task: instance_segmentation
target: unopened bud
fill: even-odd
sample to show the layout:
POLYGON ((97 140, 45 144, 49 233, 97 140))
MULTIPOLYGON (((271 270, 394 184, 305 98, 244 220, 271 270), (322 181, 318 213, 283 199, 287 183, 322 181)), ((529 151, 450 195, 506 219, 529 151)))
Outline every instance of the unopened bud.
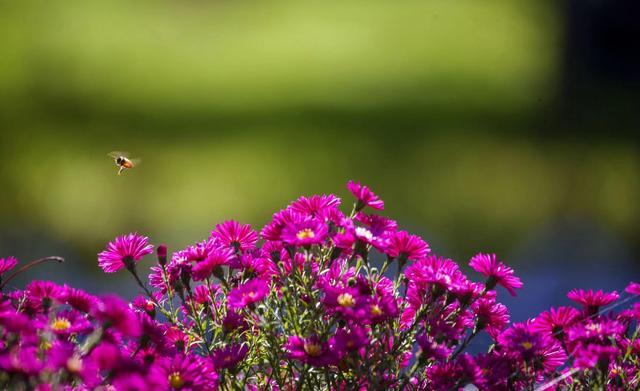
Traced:
POLYGON ((167 246, 163 244, 162 244, 157 247, 157 255, 158 261, 160 264, 162 266, 166 265, 167 261, 167 246))

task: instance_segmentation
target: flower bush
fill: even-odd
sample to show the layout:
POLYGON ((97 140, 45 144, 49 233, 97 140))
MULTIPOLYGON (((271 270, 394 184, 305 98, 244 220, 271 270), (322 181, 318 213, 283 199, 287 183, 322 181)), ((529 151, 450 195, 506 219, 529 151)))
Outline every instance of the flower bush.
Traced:
MULTIPOLYGON (((154 252, 147 237, 134 233, 115 238, 98 257, 98 264, 107 274, 127 270, 145 293, 128 302, 114 295, 97 297, 79 289, 46 281, 33 281, 23 290, 4 291, 0 299, 0 386, 4 389, 206 390, 383 389, 455 390, 470 386, 482 390, 569 389, 636 389, 640 386, 638 325, 640 318, 640 284, 630 283, 623 298, 616 292, 573 290, 567 295, 578 306, 553 308, 523 323, 510 324, 508 308, 498 301, 503 289, 513 296, 523 284, 514 272, 493 254, 479 253, 468 262, 482 282, 471 281, 454 261, 434 254, 424 239, 400 229, 394 220, 370 212, 384 210, 384 202, 367 187, 350 181, 347 188, 357 198, 348 216, 340 210, 341 200, 332 194, 301 197, 276 214, 259 233, 233 220, 218 224, 209 237, 169 256, 165 245, 156 247, 157 264, 151 268, 147 285, 139 275, 138 260, 154 252), (480 355, 466 351, 473 339, 485 332, 492 341, 480 355), (624 310, 614 313, 612 309, 626 303, 624 310)), ((0 283, 3 289, 16 273, 4 276, 17 266, 16 258, 0 258, 0 283)))

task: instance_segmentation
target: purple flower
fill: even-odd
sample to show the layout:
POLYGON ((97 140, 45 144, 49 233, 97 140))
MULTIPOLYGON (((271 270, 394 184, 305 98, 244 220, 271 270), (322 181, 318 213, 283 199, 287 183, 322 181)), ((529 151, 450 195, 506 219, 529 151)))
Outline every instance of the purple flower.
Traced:
POLYGON ((105 273, 113 273, 118 271, 125 267, 133 268, 134 261, 138 261, 144 256, 153 252, 153 246, 148 243, 148 238, 135 233, 131 233, 117 238, 108 244, 106 250, 98 254, 98 263, 105 273))
POLYGON ((84 313, 89 313, 90 310, 96 305, 97 299, 96 297, 91 295, 80 289, 73 288, 65 284, 62 288, 61 297, 61 301, 67 304, 73 308, 84 313))
POLYGON ((171 358, 167 358, 162 360, 159 367, 162 372, 162 376, 166 378, 170 390, 180 390, 201 391, 215 389, 217 384, 217 375, 209 361, 197 355, 176 355, 171 358))
POLYGON ((240 251, 244 252, 253 249, 258 239, 258 235, 257 232, 252 230, 250 225, 245 225, 233 220, 229 220, 217 225, 215 229, 211 234, 211 237, 216 239, 223 245, 233 249, 236 251, 240 251))
POLYGON ((269 292, 269 284, 265 281, 259 278, 255 278, 231 290, 227 298, 227 303, 231 309, 240 309, 262 300, 269 292))
POLYGON ((309 218, 304 220, 289 224, 285 226, 282 232, 282 241, 290 245, 297 246, 309 246, 322 243, 326 238, 328 231, 327 225, 314 218, 309 218))
POLYGON ((360 320, 364 315, 363 305, 366 300, 365 298, 360 296, 358 289, 353 287, 336 287, 328 285, 324 287, 324 297, 322 301, 325 307, 332 313, 341 313, 345 318, 353 320, 360 320))
POLYGON ((513 296, 516 296, 515 289, 520 289, 523 285, 520 279, 514 275, 514 271, 509 267, 505 266, 502 262, 498 261, 495 254, 486 254, 480 253, 471 258, 469 265, 476 271, 482 274, 488 278, 486 285, 487 289, 493 289, 497 283, 502 286, 513 296))
POLYGON ((52 332, 58 335, 65 336, 72 334, 84 334, 90 332, 93 328, 91 324, 84 315, 76 311, 60 311, 50 321, 47 317, 44 322, 52 332))
POLYGON ((393 232, 397 231, 398 226, 396 221, 379 215, 373 214, 368 215, 361 212, 354 216, 356 220, 367 226, 372 233, 376 236, 381 236, 386 233, 393 232))
POLYGON ((422 333, 416 337, 416 341, 417 341, 420 348, 419 356, 420 360, 426 360, 433 359, 437 361, 443 362, 450 356, 453 351, 453 348, 448 347, 443 343, 438 343, 430 334, 426 333, 422 333))
POLYGON ((301 214, 290 209, 286 209, 274 214, 271 222, 266 225, 261 231, 261 235, 265 240, 274 241, 280 241, 281 239, 282 231, 284 227, 290 224, 293 224, 305 217, 301 214))
POLYGON ((192 268, 192 276, 195 281, 203 280, 209 278, 216 269, 229 264, 234 257, 234 251, 230 248, 218 248, 210 252, 205 260, 197 263, 192 268))
POLYGON ((640 284, 635 282, 630 282, 628 286, 626 287, 625 291, 628 293, 635 295, 640 295, 640 284))
POLYGON ((553 336, 557 339, 562 340, 564 336, 565 331, 577 321, 580 319, 580 312, 572 307, 559 307, 557 308, 553 308, 540 314, 539 316, 535 318, 531 324, 533 330, 547 333, 553 336))
POLYGON ((288 358, 298 360, 304 363, 307 363, 312 366, 319 367, 334 364, 339 361, 339 356, 330 350, 328 342, 320 341, 318 337, 314 336, 307 338, 301 338, 297 336, 290 336, 285 346, 288 358))
POLYGON ((498 344, 506 350, 508 356, 520 362, 526 362, 530 366, 535 364, 535 369, 550 373, 565 363, 567 356, 559 343, 549 335, 534 331, 531 327, 529 323, 515 323, 498 337, 498 344))
POLYGON ((101 298, 93 312, 93 316, 107 326, 115 328, 119 332, 126 336, 131 336, 135 337, 141 334, 141 326, 139 321, 135 314, 131 311, 127 303, 118 297, 113 295, 108 295, 101 298))
POLYGON ((574 363, 574 367, 582 369, 590 369, 598 367, 605 372, 608 368, 610 363, 615 361, 616 357, 619 353, 619 349, 613 346, 603 346, 595 344, 591 344, 581 346, 573 352, 575 358, 574 363))
POLYGON ((359 182, 349 181, 347 185, 348 190, 352 193, 357 200, 356 211, 360 211, 367 206, 371 207, 372 209, 383 210, 384 208, 384 202, 378 198, 378 196, 366 186, 360 184, 359 182))
POLYGON ((4 258, 0 258, 0 276, 6 272, 14 268, 18 262, 16 258, 9 256, 11 257, 4 258))
POLYGON ((223 348, 216 349, 212 353, 212 360, 215 368, 220 368, 224 369, 233 368, 241 361, 244 359, 248 352, 248 347, 243 344, 230 344, 223 348))
POLYGON ((601 306, 605 306, 615 301, 619 298, 619 294, 615 291, 606 293, 601 290, 596 291, 590 290, 574 289, 567 294, 567 297, 571 300, 583 306, 587 314, 590 315, 596 314, 601 306))
POLYGON ((385 245, 385 253, 391 257, 398 257, 400 261, 413 260, 419 260, 424 259, 431 250, 430 249, 428 244, 418 236, 409 234, 405 231, 398 231, 390 234, 387 238, 385 245))
POLYGON ((51 281, 33 281, 26 287, 26 296, 29 307, 36 311, 47 311, 54 302, 61 302, 64 298, 64 293, 63 288, 51 281))
POLYGON ((348 328, 340 328, 336 331, 334 340, 336 350, 340 352, 349 352, 356 351, 365 346, 369 343, 369 338, 367 330, 364 328, 356 325, 352 325, 348 328))
POLYGON ((293 211, 302 215, 314 217, 323 217, 328 215, 331 211, 336 210, 340 205, 341 199, 331 194, 329 195, 313 195, 310 197, 301 197, 290 205, 289 208, 293 211))
POLYGON ((492 295, 488 293, 474 302, 472 306, 474 312, 478 318, 478 329, 486 329, 491 336, 495 338, 509 323, 509 315, 507 307, 502 304, 495 301, 495 293, 492 295))

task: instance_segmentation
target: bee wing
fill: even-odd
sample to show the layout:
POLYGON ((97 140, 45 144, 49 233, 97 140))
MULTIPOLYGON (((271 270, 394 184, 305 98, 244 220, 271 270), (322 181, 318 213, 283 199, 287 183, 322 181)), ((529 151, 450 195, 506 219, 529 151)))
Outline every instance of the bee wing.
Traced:
POLYGON ((128 152, 117 151, 113 151, 109 153, 106 155, 113 158, 122 157, 120 156, 127 157, 129 156, 128 152))
POLYGON ((129 162, 130 160, 131 162, 134 166, 138 166, 140 164, 141 160, 140 158, 129 158, 129 162))

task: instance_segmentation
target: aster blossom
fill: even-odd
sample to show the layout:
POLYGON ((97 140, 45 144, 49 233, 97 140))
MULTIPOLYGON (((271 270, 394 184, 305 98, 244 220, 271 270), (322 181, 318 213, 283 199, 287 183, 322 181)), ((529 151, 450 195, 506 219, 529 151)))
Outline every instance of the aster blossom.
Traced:
POLYGON ((360 184, 359 182, 349 181, 347 185, 348 190, 350 191, 357 200, 356 210, 359 211, 367 206, 373 209, 380 210, 384 210, 384 202, 372 191, 366 186, 360 184))
POLYGON ((259 236, 256 231, 252 230, 250 225, 245 225, 233 220, 228 220, 216 226, 216 229, 212 231, 211 236, 216 239, 222 244, 235 250, 244 252, 254 248, 259 236))
POLYGON ((14 268, 18 262, 16 258, 12 256, 4 258, 0 258, 0 277, 5 273, 10 270, 14 268))
MULTIPOLYGON (((469 265, 484 276, 480 282, 468 277, 455 260, 433 253, 424 239, 402 229, 399 223, 386 216, 363 213, 364 208, 382 207, 382 201, 366 187, 353 182, 348 185, 356 197, 356 208, 345 216, 337 196, 326 194, 300 197, 275 214, 258 234, 249 226, 230 220, 217 224, 206 239, 170 254, 166 245, 159 246, 146 284, 139 278, 136 261, 153 251, 146 238, 134 233, 117 238, 99 256, 101 269, 118 270, 126 266, 139 290, 131 301, 114 295, 96 296, 83 290, 49 281, 32 281, 23 290, 3 283, 0 297, 0 389, 214 390, 218 389, 278 390, 303 389, 393 389, 447 390, 474 387, 480 390, 528 390, 552 383, 559 389, 638 389, 640 357, 638 283, 630 283, 623 301, 616 292, 574 290, 568 295, 576 305, 549 309, 524 322, 510 324, 509 308, 498 301, 497 285, 505 287, 511 294, 523 284, 494 254, 477 254, 469 265)), ((0 270, 8 271, 15 263, 7 258, 0 261, 0 270)), ((48 257, 26 264, 20 271, 58 257, 48 257)))
POLYGON ((469 265, 476 271, 488 278, 486 285, 488 289, 492 289, 497 284, 505 288, 512 296, 516 296, 515 290, 520 288, 524 285, 519 278, 515 276, 512 268, 505 266, 502 262, 498 261, 495 254, 487 254, 479 253, 470 260, 469 265))
POLYGON ((105 273, 113 273, 118 271, 125 267, 131 267, 135 261, 139 261, 144 256, 153 252, 153 246, 148 243, 148 238, 136 233, 129 234, 117 237, 114 241, 109 243, 104 251, 98 254, 98 264, 105 273))

